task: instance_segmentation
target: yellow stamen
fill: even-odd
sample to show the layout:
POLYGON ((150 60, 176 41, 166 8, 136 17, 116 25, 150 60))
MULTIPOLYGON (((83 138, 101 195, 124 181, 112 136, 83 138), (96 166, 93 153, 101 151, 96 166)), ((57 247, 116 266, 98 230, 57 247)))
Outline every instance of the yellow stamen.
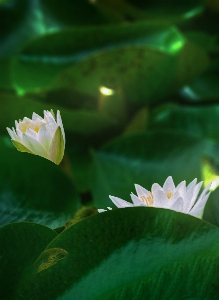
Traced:
POLYGON ((173 194, 170 189, 171 188, 169 188, 166 195, 169 200, 171 198, 173 194))
POLYGON ((140 196, 141 200, 146 203, 147 206, 153 206, 154 202, 154 197, 152 193, 150 192, 151 193, 147 196, 143 195, 145 196, 140 196))
POLYGON ((30 126, 30 124, 23 124, 25 125, 20 125, 19 128, 22 132, 26 132, 27 129, 30 128, 38 133, 38 132, 40 128, 40 126, 37 126, 33 127, 35 126, 30 126))
POLYGON ((38 122, 34 124, 34 122, 23 122, 25 123, 20 122, 18 125, 18 127, 22 132, 26 132, 27 129, 30 128, 36 132, 37 133, 38 133, 40 128, 42 124, 46 124, 46 122, 42 121, 39 125, 39 122, 38 122))

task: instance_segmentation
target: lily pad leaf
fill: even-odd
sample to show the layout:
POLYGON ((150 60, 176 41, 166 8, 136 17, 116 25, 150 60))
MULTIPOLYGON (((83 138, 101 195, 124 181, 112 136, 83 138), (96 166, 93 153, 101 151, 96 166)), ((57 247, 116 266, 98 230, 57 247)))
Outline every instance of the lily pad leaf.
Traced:
POLYGON ((31 268, 26 271, 19 285, 18 293, 22 299, 30 299, 34 296, 41 299, 82 300, 91 299, 95 300, 100 299, 134 299, 138 300, 145 299, 197 299, 216 300, 218 296, 216 292, 219 286, 219 276, 217 271, 219 266, 219 229, 201 220, 188 215, 165 209, 136 207, 115 210, 92 216, 70 227, 55 238, 39 256, 31 268), (51 265, 42 270, 42 257, 45 263, 52 260, 51 265), (58 252, 58 257, 51 258, 52 254, 58 252))

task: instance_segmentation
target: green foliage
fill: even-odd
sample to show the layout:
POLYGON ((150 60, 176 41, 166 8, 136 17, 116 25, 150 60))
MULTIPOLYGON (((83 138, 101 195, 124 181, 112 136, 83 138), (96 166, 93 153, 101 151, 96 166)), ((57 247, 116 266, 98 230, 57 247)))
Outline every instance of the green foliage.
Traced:
MULTIPOLYGON (((162 50, 169 53, 176 52, 183 46, 183 38, 179 32, 174 28, 163 23, 159 24, 148 22, 139 22, 141 23, 124 24, 116 26, 114 25, 99 27, 100 26, 90 27, 76 27, 46 35, 32 41, 23 48, 12 64, 12 71, 14 79, 14 84, 18 91, 23 92, 42 87, 49 86, 57 73, 57 76, 61 71, 70 66, 79 63, 79 69, 81 60, 83 64, 84 59, 92 58, 94 54, 104 56, 115 49, 115 54, 120 49, 127 47, 132 48, 143 47, 143 53, 145 47, 155 47, 154 51, 156 56, 156 50, 162 50)), ((120 63, 118 57, 115 65, 111 65, 112 62, 108 62, 107 70, 112 69, 112 73, 119 62, 121 65, 120 68, 124 67, 124 62, 135 54, 130 51, 124 61, 120 63)), ((88 60, 90 72, 94 69, 95 65, 88 60)), ((126 68, 136 70, 136 62, 134 66, 126 65, 126 68)), ((141 64, 144 60, 144 52, 138 59, 141 64)), ((68 83, 70 81, 63 76, 63 81, 68 83)), ((153 49, 147 49, 151 52, 153 58, 153 49)), ((169 55, 162 54, 168 59, 169 55)), ((73 89, 75 85, 70 83, 73 89)), ((98 92, 98 86, 94 87, 98 92)), ((153 68, 153 64, 149 68, 153 68)), ((115 72, 119 72, 116 68, 115 72)), ((146 62, 145 69, 148 63, 146 62)), ((92 78, 92 73, 89 77, 92 78)), ((111 60, 114 61, 112 56, 111 60)))
MULTIPOLYGON (((20 240, 16 258, 8 256, 5 263, 10 261, 10 266, 15 265, 22 260, 23 268, 18 282, 15 283, 16 296, 9 299, 30 299, 34 298, 47 299, 141 299, 146 297, 152 299, 181 299, 182 294, 191 299, 217 299, 218 273, 218 253, 219 247, 218 228, 188 215, 162 209, 152 208, 126 208, 101 214, 88 218, 64 231, 51 239, 53 233, 39 226, 38 236, 29 237, 30 245, 37 237, 38 245, 31 257, 25 251, 26 239, 20 240), (45 244, 46 232, 48 236, 47 247, 40 250, 40 244, 45 244)), ((30 225, 23 223, 23 237, 27 236, 30 225)), ((11 230, 9 226, 1 228, 6 232, 11 230)), ((20 224, 14 224, 13 228, 20 224)))
POLYGON ((47 227, 37 224, 25 222, 21 222, 19 223, 15 223, 9 224, 0 228, 0 236, 1 258, 1 266, 0 275, 1 281, 0 288, 0 292, 2 299, 8 300, 17 298, 16 290, 25 270, 33 264, 37 258, 38 254, 43 251, 48 244, 55 238, 57 234, 52 230, 47 227))
POLYGON ((219 115, 219 109, 218 105, 203 107, 184 106, 182 107, 178 105, 170 105, 166 106, 161 106, 153 111, 150 116, 149 127, 151 129, 160 129, 165 128, 169 130, 175 130, 199 137, 204 138, 219 140, 219 129, 218 125, 219 115))
POLYGON ((201 156, 204 144, 200 139, 178 133, 165 131, 154 131, 150 132, 122 137, 103 148, 94 155, 94 168, 93 191, 95 202, 98 207, 102 207, 111 206, 111 202, 108 196, 111 195, 121 197, 122 199, 129 200, 131 191, 134 191, 134 184, 138 183, 150 191, 152 183, 156 182, 162 185, 167 177, 171 174, 177 184, 181 181, 186 179, 188 183, 195 178, 201 179, 201 156))
POLYGON ((103 24, 107 22, 104 17, 95 7, 91 1, 79 0, 75 0, 71 3, 69 0, 65 0, 61 2, 58 0, 40 0, 40 6, 43 12, 47 15, 48 19, 50 18, 54 19, 54 24, 62 24, 74 26, 77 25, 84 25, 103 24))
POLYGON ((22 97, 12 94, 7 94, 3 93, 0 98, 1 112, 2 116, 0 120, 0 133, 5 134, 5 127, 11 127, 14 125, 14 121, 24 117, 25 116, 31 117, 33 111, 41 115, 44 109, 50 110, 52 106, 54 110, 59 110, 61 111, 65 129, 75 133, 87 136, 100 133, 106 131, 110 129, 114 129, 117 124, 115 119, 113 119, 99 111, 82 109, 75 109, 70 110, 66 108, 59 104, 51 104, 50 102, 42 101, 41 97, 26 96, 22 97))
POLYGON ((54 228, 63 225, 73 214, 79 205, 79 197, 71 181, 64 172, 50 162, 42 160, 40 157, 26 153, 20 153, 12 147, 9 138, 0 140, 0 162, 1 166, 0 179, 0 224, 3 225, 11 222, 26 221, 33 221, 39 223, 48 225, 54 228))
MULTIPOLYGON (((0 250, 0 298, 8 300, 21 299, 44 299, 48 300, 89 299, 217 299, 219 287, 218 268, 219 186, 219 32, 219 6, 215 0, 178 1, 104 0, 38 0, 0 0, 0 250), (184 179, 188 185, 194 178, 204 181, 204 187, 213 180, 212 191, 206 205, 202 221, 186 215, 163 209, 145 208, 116 209, 108 196, 112 195, 130 201, 130 193, 134 191, 134 184, 139 184, 150 191, 153 183, 163 184, 168 176, 172 176, 176 185, 184 179), (42 116, 44 110, 60 110, 66 135, 65 155, 59 166, 41 157, 15 150, 25 151, 24 146, 17 141, 11 142, 5 127, 13 128, 15 120, 30 118, 33 112, 42 116), (113 207, 112 211, 99 214, 96 209, 113 207)), ((61 159, 60 149, 53 148, 54 155, 61 159)), ((57 131, 57 142, 61 133, 57 131)))

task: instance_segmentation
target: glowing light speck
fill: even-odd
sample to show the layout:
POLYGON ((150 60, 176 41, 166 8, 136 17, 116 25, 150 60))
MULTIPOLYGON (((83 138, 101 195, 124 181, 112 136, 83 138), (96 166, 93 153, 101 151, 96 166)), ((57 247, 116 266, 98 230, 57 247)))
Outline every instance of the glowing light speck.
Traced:
POLYGON ((113 95, 114 94, 114 90, 112 89, 106 88, 108 87, 101 86, 99 89, 99 90, 103 95, 108 96, 113 95))
POLYGON ((182 41, 178 41, 176 42, 171 45, 170 50, 173 54, 174 53, 178 51, 183 47, 184 43, 184 41, 180 40, 182 41))

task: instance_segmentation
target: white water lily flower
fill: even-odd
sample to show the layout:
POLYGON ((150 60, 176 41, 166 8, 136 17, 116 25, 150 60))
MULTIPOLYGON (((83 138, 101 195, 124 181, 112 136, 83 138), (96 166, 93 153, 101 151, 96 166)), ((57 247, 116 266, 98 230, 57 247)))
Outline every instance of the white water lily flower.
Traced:
POLYGON ((44 110, 44 119, 34 112, 31 119, 25 117, 24 119, 19 121, 20 122, 15 121, 15 129, 6 128, 11 138, 12 142, 18 151, 31 153, 45 158, 55 163, 56 164, 60 164, 64 154, 65 144, 65 135, 63 126, 61 116, 58 110, 56 119, 52 109, 51 112, 44 110))
MULTIPOLYGON (((176 188, 171 176, 168 176, 162 188, 159 184, 155 183, 152 186, 151 191, 149 191, 139 185, 135 184, 137 196, 132 193, 131 196, 133 203, 128 202, 117 197, 109 196, 113 203, 119 208, 138 206, 145 206, 162 208, 169 209, 184 213, 189 214, 198 218, 202 218, 203 213, 205 205, 209 196, 210 192, 208 192, 211 184, 208 185, 202 192, 197 201, 197 198, 203 182, 197 183, 197 179, 194 179, 186 188, 186 182, 182 181, 176 188)), ((102 212, 106 210, 98 209, 98 212, 102 212)))

